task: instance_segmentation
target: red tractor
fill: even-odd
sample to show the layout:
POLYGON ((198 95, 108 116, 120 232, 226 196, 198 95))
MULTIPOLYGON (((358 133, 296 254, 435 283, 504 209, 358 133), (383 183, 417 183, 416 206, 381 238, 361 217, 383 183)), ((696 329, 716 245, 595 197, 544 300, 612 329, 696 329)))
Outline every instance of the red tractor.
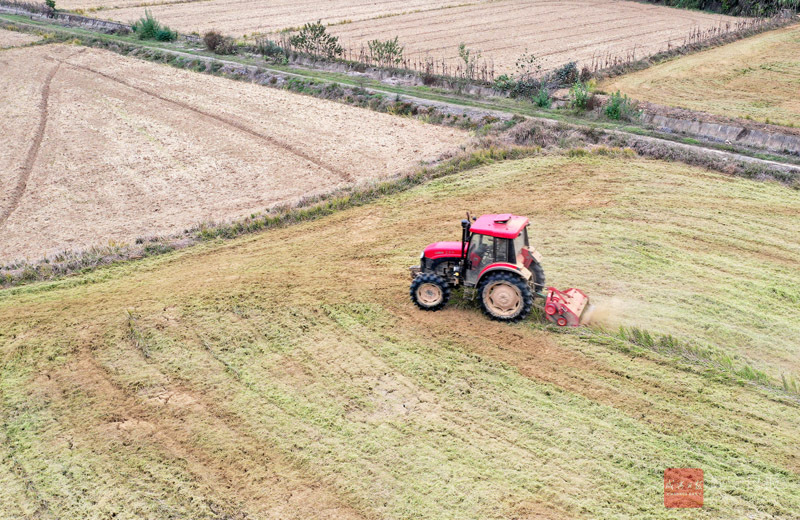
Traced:
POLYGON ((552 288, 545 288, 545 277, 541 264, 542 256, 529 243, 527 229, 529 218, 509 214, 485 215, 471 221, 467 213, 467 219, 462 220, 462 237, 460 242, 436 242, 426 247, 422 253, 419 266, 410 267, 413 280, 410 289, 411 300, 421 309, 431 311, 441 310, 448 302, 452 288, 460 285, 465 288, 465 295, 472 300, 477 295, 484 313, 496 320, 510 322, 521 320, 528 316, 536 298, 543 298, 545 317, 560 326, 577 326, 586 321, 591 308, 586 295, 578 289, 569 289, 563 292, 552 288))

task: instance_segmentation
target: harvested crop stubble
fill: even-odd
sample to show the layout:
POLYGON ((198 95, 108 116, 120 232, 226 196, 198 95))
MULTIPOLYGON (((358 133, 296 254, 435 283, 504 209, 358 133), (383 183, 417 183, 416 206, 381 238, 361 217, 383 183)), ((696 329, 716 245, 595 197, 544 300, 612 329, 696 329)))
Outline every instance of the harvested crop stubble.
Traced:
POLYGON ((527 50, 539 57, 544 68, 549 70, 570 60, 589 65, 593 56, 622 55, 635 49, 637 57, 641 58, 672 46, 680 45, 692 28, 706 29, 737 19, 722 16, 625 1, 602 0, 590 3, 574 1, 507 0, 441 10, 431 13, 410 14, 387 19, 370 20, 333 27, 332 32, 341 37, 346 45, 356 47, 376 38, 383 39, 397 35, 406 48, 406 57, 427 56, 446 59, 450 65, 459 65, 458 46, 462 41, 471 49, 482 51, 483 57, 493 62, 496 73, 514 72, 516 60, 527 50))
POLYGON ((24 45, 37 41, 41 38, 31 34, 15 31, 0 29, 0 49, 9 48, 24 45))
POLYGON ((637 99, 732 117, 748 118, 780 124, 800 126, 800 24, 755 36, 717 48, 672 60, 648 69, 616 78, 603 83, 602 88, 608 91, 620 90, 637 99))
POLYGON ((469 137, 463 132, 282 91, 153 64, 103 51, 62 46, 38 47, 4 51, 4 73, 0 78, 0 105, 7 107, 0 116, 4 130, 0 150, 0 260, 32 259, 67 248, 82 248, 111 240, 131 242, 137 237, 180 231, 203 220, 220 220, 244 216, 273 204, 286 203, 362 181, 386 177, 416 167, 422 160, 434 159, 463 143, 469 137))
MULTIPOLYGON (((215 29, 227 34, 239 35, 277 31, 301 26, 319 19, 326 24, 381 18, 398 14, 419 11, 425 12, 453 6, 485 2, 487 0, 433 0, 386 0, 371 2, 349 2, 345 0, 328 0, 323 2, 307 0, 300 1, 282 0, 267 2, 252 0, 210 0, 185 3, 159 4, 148 7, 159 20, 177 29, 188 32, 193 31, 203 32, 210 29, 215 29)), ((125 22, 134 20, 141 16, 142 6, 122 9, 102 10, 103 17, 125 22)), ((67 0, 67 6, 73 1, 83 4, 101 4, 105 2, 117 5, 117 0, 67 0)))

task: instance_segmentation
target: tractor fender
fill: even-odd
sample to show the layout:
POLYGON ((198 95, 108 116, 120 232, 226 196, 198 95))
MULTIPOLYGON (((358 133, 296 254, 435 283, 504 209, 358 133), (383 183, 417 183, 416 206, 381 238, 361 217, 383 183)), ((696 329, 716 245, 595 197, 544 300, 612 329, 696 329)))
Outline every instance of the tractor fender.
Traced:
POLYGON ((507 263, 494 263, 485 267, 480 273, 476 285, 487 275, 493 272, 502 271, 510 272, 516 274, 521 277, 527 282, 532 278, 532 272, 526 268, 518 265, 507 263))

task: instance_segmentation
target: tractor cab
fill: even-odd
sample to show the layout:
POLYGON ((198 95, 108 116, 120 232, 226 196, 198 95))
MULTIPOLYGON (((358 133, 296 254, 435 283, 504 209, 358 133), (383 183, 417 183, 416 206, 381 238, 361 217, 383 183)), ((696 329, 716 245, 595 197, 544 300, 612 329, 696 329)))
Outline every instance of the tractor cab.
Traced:
MULTIPOLYGON (((511 271, 529 270, 530 262, 536 254, 541 261, 540 255, 530 248, 527 230, 529 222, 528 218, 515 216, 509 214, 485 215, 477 219, 469 227, 469 240, 466 257, 464 279, 466 285, 472 287, 477 286, 481 276, 491 270, 500 269, 511 271)), ((527 279, 529 272, 522 275, 527 279)), ((541 284, 545 283, 542 278, 541 284)))
POLYGON ((419 265, 410 268, 413 280, 410 290, 412 301, 423 310, 435 311, 444 307, 449 299, 451 288, 461 285, 467 298, 478 297, 484 312, 492 318, 501 321, 518 321, 530 313, 534 299, 538 297, 545 300, 545 315, 559 325, 580 323, 584 308, 588 308, 588 298, 576 289, 560 292, 550 287, 545 295, 545 277, 541 264, 542 256, 530 245, 528 234, 529 218, 509 214, 491 214, 472 219, 468 218, 462 221, 462 237, 460 242, 438 242, 431 244, 423 250, 419 265))

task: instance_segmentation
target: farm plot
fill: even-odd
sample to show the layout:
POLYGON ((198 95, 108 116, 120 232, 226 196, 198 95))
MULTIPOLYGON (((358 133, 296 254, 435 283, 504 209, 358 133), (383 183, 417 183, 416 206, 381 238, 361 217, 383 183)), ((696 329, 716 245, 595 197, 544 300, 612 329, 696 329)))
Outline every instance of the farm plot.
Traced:
MULTIPOLYGON (((265 7, 254 1, 212 1, 156 6, 151 8, 155 16, 172 27, 185 31, 203 31, 213 28, 237 36, 273 32, 322 18, 350 51, 356 52, 370 40, 398 37, 405 48, 407 58, 418 59, 429 57, 450 67, 461 64, 457 48, 462 42, 474 51, 479 51, 497 74, 513 72, 517 61, 526 50, 539 57, 544 68, 550 69, 570 61, 589 64, 594 57, 635 55, 641 57, 681 44, 692 29, 706 30, 741 19, 629 1, 603 0, 589 3, 576 0, 509 0, 458 3, 446 2, 399 4, 395 2, 346 4, 338 2, 293 4, 281 2, 265 7)), ((101 16, 131 23, 142 15, 143 7, 104 11, 101 16)))
POLYGON ((9 48, 28 44, 39 40, 39 37, 31 34, 21 32, 2 29, 0 27, 0 49, 9 48))
POLYGON ((800 506, 800 453, 796 397, 722 378, 707 364, 682 369, 680 351, 661 355, 594 330, 553 334, 532 321, 515 326, 491 322, 463 301, 435 314, 417 311, 408 299, 408 266, 429 241, 458 238, 461 211, 511 211, 532 216, 534 243, 541 249, 550 283, 584 287, 600 305, 619 297, 626 302, 608 325, 637 325, 686 340, 704 338, 741 362, 743 357, 772 372, 798 366, 800 282, 796 267, 800 194, 779 185, 736 179, 677 164, 631 158, 550 156, 497 164, 441 179, 402 194, 314 221, 174 253, 51 284, 11 289, 0 294, 0 516, 55 518, 393 518, 464 519, 553 518, 677 518, 663 506, 663 471, 669 467, 701 467, 705 473, 705 504, 692 518, 795 518, 800 506))
POLYGON ((640 58, 682 43, 692 28, 704 30, 731 22, 733 18, 636 2, 605 0, 590 3, 578 1, 507 0, 440 10, 429 13, 416 13, 385 19, 370 20, 337 26, 331 29, 351 48, 359 47, 371 40, 398 37, 408 57, 443 59, 449 66, 462 65, 457 51, 461 42, 474 51, 480 51, 485 59, 492 64, 496 74, 514 72, 516 61, 527 51, 539 58, 544 69, 551 69, 570 61, 589 65, 593 58, 609 55, 622 56, 633 53, 640 58))
POLYGON ((604 90, 611 91, 619 90, 636 99, 731 117, 749 118, 778 124, 799 126, 800 119, 800 24, 745 39, 728 45, 672 60, 648 69, 616 78, 601 85, 604 90))
POLYGON ((223 220, 259 211, 272 204, 285 203, 370 179, 383 178, 416 167, 422 160, 433 159, 465 142, 467 133, 273 89, 223 79, 122 57, 109 52, 58 45, 3 51, 3 73, 0 77, 1 133, 0 163, 0 260, 35 259, 48 253, 103 244, 110 240, 129 242, 139 237, 179 231, 205 220, 223 220))
MULTIPOLYGON (((305 0, 298 2, 287 0, 264 2, 256 0, 197 0, 188 2, 163 2, 147 3, 147 8, 162 22, 186 32, 196 31, 201 32, 212 29, 239 36, 255 33, 273 32, 296 27, 319 20, 326 24, 348 23, 354 21, 387 17, 410 12, 426 12, 454 6, 482 3, 488 0, 402 0, 390 0, 349 2, 345 0, 327 0, 323 2, 305 0)), ((130 22, 142 16, 144 9, 140 0, 68 0, 62 4, 70 9, 103 7, 101 16, 124 22, 130 22)))

